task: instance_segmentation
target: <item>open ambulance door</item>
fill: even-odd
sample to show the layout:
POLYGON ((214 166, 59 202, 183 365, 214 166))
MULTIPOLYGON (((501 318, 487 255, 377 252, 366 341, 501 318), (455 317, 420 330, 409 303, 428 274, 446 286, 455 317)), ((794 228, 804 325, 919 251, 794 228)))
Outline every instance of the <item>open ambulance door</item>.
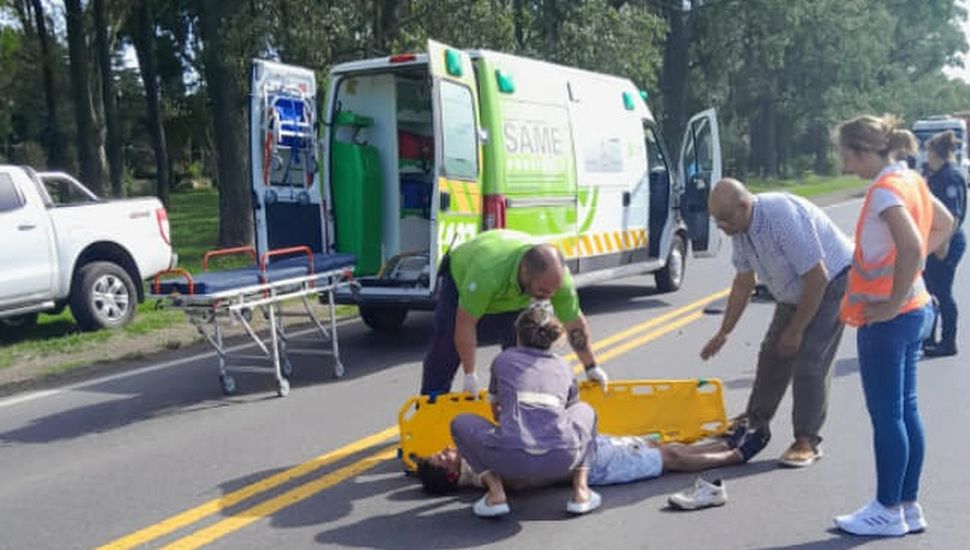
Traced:
POLYGON ((268 250, 301 245, 309 246, 314 252, 325 252, 323 199, 319 177, 319 141, 317 135, 317 86, 314 72, 309 69, 256 59, 252 64, 250 88, 250 154, 252 199, 254 215, 256 248, 260 254, 268 250))
POLYGON ((434 273, 440 260, 448 251, 475 236, 481 227, 482 197, 480 180, 481 162, 477 89, 471 57, 459 49, 428 40, 429 67, 432 80, 433 111, 435 150, 435 185, 431 206, 431 268, 434 273))
POLYGON ((713 108, 694 115, 688 122, 682 142, 679 169, 683 184, 681 202, 681 210, 695 257, 708 257, 716 255, 720 247, 722 236, 708 210, 708 197, 713 186, 721 179, 722 171, 721 153, 716 113, 713 108))

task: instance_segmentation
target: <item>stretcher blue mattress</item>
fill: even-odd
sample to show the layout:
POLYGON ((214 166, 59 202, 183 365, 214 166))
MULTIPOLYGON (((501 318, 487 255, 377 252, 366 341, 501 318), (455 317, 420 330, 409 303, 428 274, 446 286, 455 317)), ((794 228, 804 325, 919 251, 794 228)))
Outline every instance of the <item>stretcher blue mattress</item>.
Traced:
MULTIPOLYGON (((263 274, 258 266, 250 266, 228 270, 204 272, 193 276, 194 292, 190 292, 189 281, 184 277, 171 278, 160 282, 157 289, 152 289, 156 294, 165 295, 177 293, 184 295, 209 295, 257 285, 267 282, 274 282, 309 275, 307 256, 294 256, 273 261, 267 266, 266 281, 262 278, 263 274)), ((322 273, 353 266, 356 258, 350 254, 314 254, 313 259, 313 273, 322 273)))

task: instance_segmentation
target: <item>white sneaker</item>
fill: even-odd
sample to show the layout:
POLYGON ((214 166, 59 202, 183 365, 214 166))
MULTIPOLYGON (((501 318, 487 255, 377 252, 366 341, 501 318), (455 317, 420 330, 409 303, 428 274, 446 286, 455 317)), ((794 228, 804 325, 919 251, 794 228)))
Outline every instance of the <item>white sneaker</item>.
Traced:
POLYGON ((924 531, 928 526, 922 508, 918 502, 914 502, 903 506, 904 518, 908 529, 908 533, 919 533, 924 531))
POLYGON ((840 516, 834 518, 835 525, 840 529, 854 535, 871 536, 904 536, 908 531, 902 507, 895 510, 887 508, 877 501, 873 501, 851 514, 840 516))
POLYGON ((715 506, 721 506, 725 504, 727 500, 726 487, 720 479, 710 482, 698 477, 692 487, 683 490, 668 497, 668 503, 675 508, 685 510, 695 510, 715 506))
POLYGON ((479 500, 474 503, 473 508, 473 512, 476 516, 484 518, 491 518, 506 515, 510 513, 510 508, 506 501, 501 503, 491 505, 487 503, 487 495, 483 495, 479 500))

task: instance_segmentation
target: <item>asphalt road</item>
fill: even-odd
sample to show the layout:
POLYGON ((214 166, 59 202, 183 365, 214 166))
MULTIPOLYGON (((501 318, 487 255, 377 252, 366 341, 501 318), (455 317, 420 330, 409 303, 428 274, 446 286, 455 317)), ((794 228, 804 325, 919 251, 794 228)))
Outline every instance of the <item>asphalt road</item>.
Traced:
MULTIPOLYGON (((692 482, 693 475, 679 474, 602 490, 604 508, 588 516, 568 519, 563 510, 569 488, 557 487, 512 494, 512 515, 494 522, 475 518, 469 509, 476 492, 441 498, 425 497, 395 459, 396 417, 400 405, 417 390, 430 316, 414 314, 398 337, 378 336, 353 321, 341 327, 340 340, 348 376, 336 382, 328 358, 297 357, 291 395, 278 399, 272 379, 253 375, 238 376, 239 396, 221 396, 212 357, 174 357, 110 377, 0 400, 0 549, 115 547, 240 549, 341 547, 386 549, 496 547, 548 549, 573 547, 731 549, 969 548, 967 472, 970 376, 965 357, 929 360, 920 364, 920 397, 929 443, 921 497, 931 526, 926 533, 895 540, 872 540, 841 535, 831 529, 831 517, 862 505, 875 492, 871 434, 859 382, 854 331, 848 331, 837 358, 825 442, 826 457, 808 470, 778 469, 775 460, 790 442, 790 402, 787 396, 773 425, 774 440, 752 463, 705 473, 726 480, 730 501, 722 508, 693 512, 667 511, 666 496, 692 482)), ((729 415, 742 409, 753 378, 756 351, 772 310, 771 303, 753 303, 721 355, 706 364, 697 355, 719 323, 719 316, 703 309, 724 304, 716 299, 731 281, 728 246, 715 259, 689 261, 685 288, 675 294, 655 294, 651 277, 632 278, 580 292, 584 309, 590 317, 596 342, 626 330, 629 335, 598 351, 613 379, 718 377, 724 381, 729 415)), ((861 202, 855 201, 827 209, 848 230, 861 202)), ((957 276, 957 298, 966 311, 970 300, 965 264, 957 276)), ((479 351, 482 366, 497 351, 494 347, 479 351)))

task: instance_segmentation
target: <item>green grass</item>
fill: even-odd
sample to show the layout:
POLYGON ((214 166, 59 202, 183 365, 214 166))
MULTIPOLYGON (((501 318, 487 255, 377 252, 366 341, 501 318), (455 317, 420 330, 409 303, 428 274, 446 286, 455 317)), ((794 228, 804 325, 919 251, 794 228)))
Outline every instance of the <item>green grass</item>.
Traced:
POLYGON ((750 179, 745 183, 752 192, 775 191, 785 191, 808 198, 830 193, 848 190, 860 189, 866 186, 867 182, 853 176, 842 176, 826 177, 810 175, 800 179, 779 180, 775 179, 750 179))
MULTIPOLYGON (((184 322, 184 314, 175 310, 156 310, 154 302, 149 300, 140 305, 136 317, 132 323, 118 331, 78 332, 69 308, 56 315, 40 315, 37 327, 21 336, 0 334, 0 369, 11 366, 19 360, 40 358, 56 354, 60 355, 81 352, 100 346, 108 346, 121 341, 141 338, 160 329, 184 322)), ((218 229, 218 195, 213 189, 173 194, 168 212, 172 231, 173 246, 180 256, 180 266, 192 272, 200 270, 202 257, 205 252, 215 247, 218 229)), ((53 364, 48 367, 48 372, 59 372, 79 366, 74 361, 60 364, 53 364)))

